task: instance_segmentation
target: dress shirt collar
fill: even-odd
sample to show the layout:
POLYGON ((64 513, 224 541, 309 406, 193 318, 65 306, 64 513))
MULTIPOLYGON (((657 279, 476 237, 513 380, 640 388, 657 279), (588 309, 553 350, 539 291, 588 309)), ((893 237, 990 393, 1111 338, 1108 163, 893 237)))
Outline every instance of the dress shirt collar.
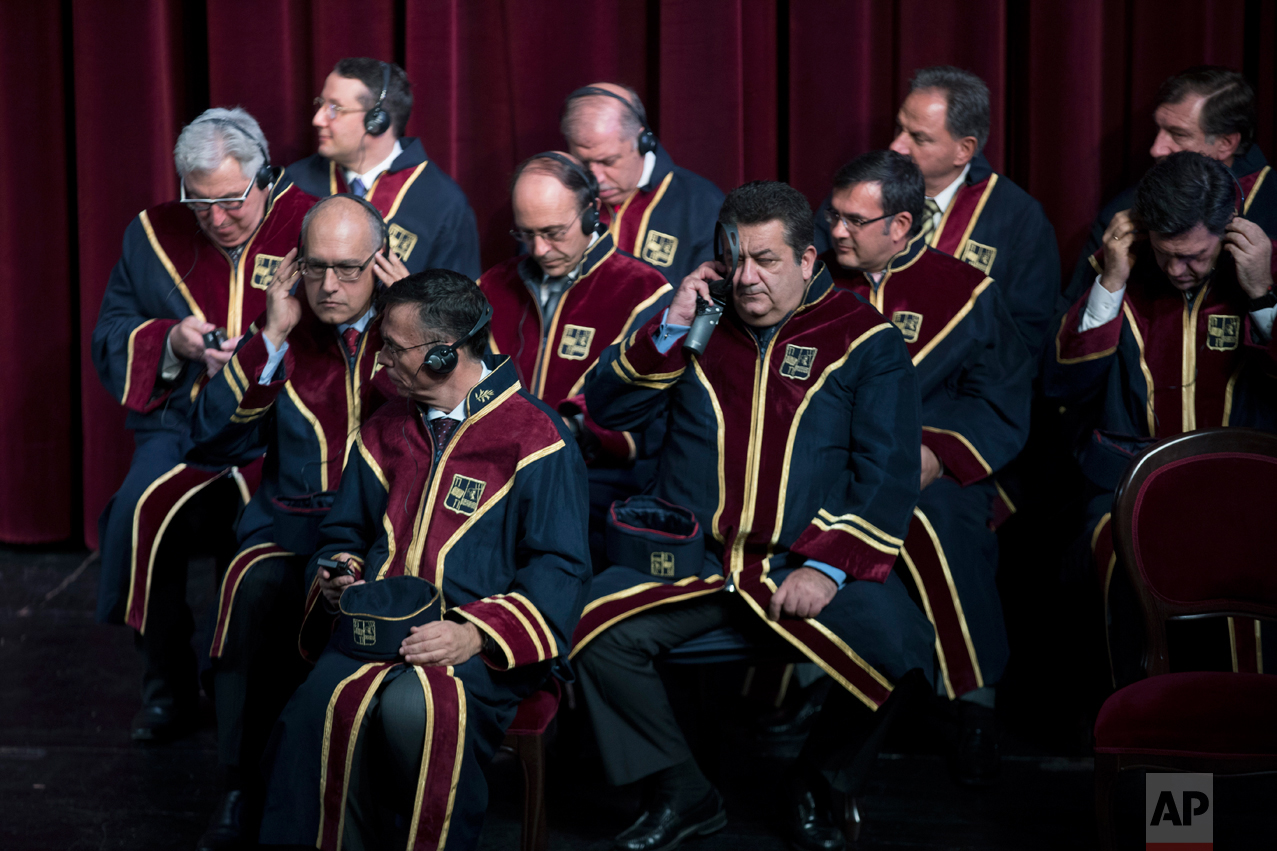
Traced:
POLYGON ((353 327, 361 334, 365 331, 369 323, 375 315, 375 307, 370 305, 363 315, 351 323, 345 323, 337 325, 337 331, 339 335, 343 335, 348 328, 353 327))
POLYGON ((941 215, 947 209, 958 189, 965 181, 971 169, 971 164, 969 161, 958 177, 949 185, 934 197, 933 199, 939 208, 941 215))
POLYGON ((403 153, 403 148, 397 138, 388 157, 362 174, 358 174, 348 169, 343 169, 346 185, 350 186, 355 178, 361 179, 366 191, 371 188, 372 184, 380 174, 388 170, 395 160, 403 153))
POLYGON ((657 159, 655 151, 644 154, 644 168, 638 186, 639 190, 646 191, 649 187, 656 164, 657 159))
MULTIPOLYGON (((449 413, 433 407, 427 408, 425 415, 427 422, 436 419, 446 417, 462 422, 466 419, 466 400, 469 394, 451 411, 449 413)), ((482 372, 479 381, 484 380, 492 371, 485 362, 482 365, 482 372)))

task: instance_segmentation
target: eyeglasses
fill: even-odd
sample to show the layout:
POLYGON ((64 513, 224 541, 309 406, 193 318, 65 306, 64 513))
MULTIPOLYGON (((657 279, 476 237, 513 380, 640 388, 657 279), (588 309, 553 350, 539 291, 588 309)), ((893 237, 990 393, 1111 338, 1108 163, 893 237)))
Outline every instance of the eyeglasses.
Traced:
POLYGON ((831 229, 841 222, 848 231, 862 228, 867 225, 893 216, 896 214, 887 214, 871 219, 866 219, 856 216, 844 216, 832 207, 824 211, 824 216, 831 229))
POLYGON ((217 205, 221 209, 229 211, 238 210, 247 198, 254 184, 255 180, 250 178, 248 185, 242 194, 236 197, 191 199, 186 196, 184 180, 180 182, 180 203, 195 212, 202 213, 209 211, 213 205, 217 205))
POLYGON ((581 216, 584 210, 580 210, 570 222, 564 225, 543 229, 538 231, 519 229, 512 229, 508 232, 513 238, 526 245, 532 245, 538 236, 550 243, 555 244, 563 242, 567 237, 570 228, 581 216))
POLYGON ((312 101, 315 108, 325 107, 325 113, 330 121, 335 120, 340 114, 348 112, 369 112, 365 109, 356 107, 343 107, 331 102, 326 102, 323 97, 317 97, 312 101))
POLYGON ((320 280, 326 276, 327 270, 332 269, 339 282, 355 282, 376 256, 378 252, 374 251, 372 255, 360 265, 345 264, 316 264, 304 259, 298 261, 299 270, 302 276, 310 280, 320 280))
POLYGON ((398 359, 406 352, 427 346, 443 343, 437 340, 408 347, 398 347, 383 339, 382 348, 392 359, 398 359))

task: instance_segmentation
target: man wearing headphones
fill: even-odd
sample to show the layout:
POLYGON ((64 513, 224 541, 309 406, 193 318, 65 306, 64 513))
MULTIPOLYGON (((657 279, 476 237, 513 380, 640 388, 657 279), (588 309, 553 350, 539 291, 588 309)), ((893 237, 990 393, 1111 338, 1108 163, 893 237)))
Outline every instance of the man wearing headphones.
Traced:
POLYGON ((515 228, 511 234, 525 245, 527 253, 491 268, 479 278, 479 286, 495 310, 488 341, 492 351, 509 354, 522 386, 563 413, 590 465, 591 547, 598 569, 605 567, 604 517, 611 502, 637 493, 653 474, 660 435, 650 430, 633 434, 602 429, 589 419, 581 391, 585 375, 605 348, 628 334, 666 307, 673 291, 659 271, 616 249, 615 233, 599 224, 600 201, 593 175, 567 154, 546 151, 527 160, 516 169, 511 191, 515 228))
POLYGON ((288 173, 301 189, 320 197, 345 191, 367 199, 379 210, 388 223, 390 250, 413 273, 429 268, 449 268, 475 279, 481 271, 478 234, 474 214, 462 189, 424 151, 420 139, 403 136, 414 103, 409 79, 398 65, 369 58, 340 59, 325 81, 312 121, 317 133, 318 153, 288 166, 288 173))
POLYGON ((598 180, 602 222, 607 225, 618 248, 656 267, 670 282, 679 282, 702 262, 713 259, 714 222, 725 195, 710 181, 676 165, 652 132, 644 106, 634 90, 612 83, 598 83, 578 89, 567 96, 561 120, 561 131, 572 155, 585 164, 598 180))
POLYGON ((305 566, 314 548, 319 522, 330 507, 348 448, 354 441, 351 424, 363 421, 396 391, 383 372, 373 375, 381 343, 373 301, 378 284, 373 258, 386 262, 386 226, 376 208, 357 196, 341 194, 322 198, 302 219, 300 247, 286 254, 267 289, 267 309, 241 341, 230 362, 199 396, 193 413, 192 435, 197 447, 190 456, 208 464, 242 464, 266 452, 262 482, 237 523, 238 551, 223 580, 210 654, 214 676, 223 797, 198 848, 216 851, 254 834, 262 789, 257 770, 270 728, 307 669, 296 648, 303 604, 305 566))
MULTIPOLYGON (((522 388, 508 356, 483 356, 492 309, 472 281, 453 271, 433 269, 399 281, 381 296, 382 370, 404 398, 386 403, 358 431, 331 511, 319 531, 319 546, 311 562, 303 645, 319 656, 314 669, 292 698, 277 727, 261 841, 265 845, 390 848, 472 848, 477 841, 488 794, 483 774, 522 700, 540 688, 565 654, 589 584, 585 469, 562 418, 522 388), (441 617, 405 630, 375 658, 331 640, 347 595, 385 598, 414 576, 429 581, 442 597, 441 617), (354 575, 339 575, 320 558, 348 567, 354 575)), ((370 646, 395 625, 366 621, 355 644, 370 646)))
POLYGON ((268 283, 297 240, 303 215, 315 201, 270 165, 267 143, 255 119, 243 109, 209 109, 183 130, 174 149, 181 199, 143 210, 125 232, 123 254, 111 274, 92 339, 92 360, 105 387, 127 410, 126 426, 134 432, 136 448, 127 477, 99 520, 102 566, 98 605, 98 619, 133 626, 144 663, 143 707, 132 722, 132 736, 139 741, 164 741, 186 730, 195 719, 198 690, 194 652, 190 645, 194 622, 185 600, 186 564, 195 546, 211 550, 221 561, 233 553, 232 521, 249 489, 235 468, 185 462, 191 443, 188 413, 202 388, 229 359, 248 323, 265 309, 268 283))

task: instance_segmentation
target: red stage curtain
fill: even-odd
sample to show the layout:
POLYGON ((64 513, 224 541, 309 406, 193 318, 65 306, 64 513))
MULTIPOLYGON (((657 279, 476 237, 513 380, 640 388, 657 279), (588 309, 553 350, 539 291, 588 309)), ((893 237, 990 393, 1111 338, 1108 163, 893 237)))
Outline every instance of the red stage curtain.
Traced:
POLYGON ((208 106, 243 105, 261 121, 279 166, 312 152, 311 102, 337 59, 352 54, 398 60, 414 80, 416 108, 407 130, 466 191, 478 217, 485 265, 509 256, 507 182, 514 164, 540 150, 562 146, 557 123, 564 96, 576 86, 607 78, 633 86, 644 97, 654 128, 676 161, 728 188, 754 178, 787 178, 815 203, 827 193, 831 174, 850 157, 890 141, 897 106, 915 67, 951 63, 978 72, 989 84, 994 110, 989 159, 1042 202, 1056 227, 1067 271, 1097 206, 1147 168, 1151 102, 1164 76, 1203 61, 1231 65, 1252 77, 1260 102, 1260 143, 1269 155, 1277 138, 1277 12, 1258 0, 1082 0, 1029 4, 998 0, 548 0, 376 0, 355 4, 331 0, 220 0, 201 3, 34 0, 0 5, 0 80, 9 81, 8 131, 0 145, 12 174, 0 197, 0 228, 9 257, 22 257, 23 273, 5 272, 0 294, 10 361, 0 380, 9 404, 0 409, 4 472, 0 480, 0 541, 55 541, 72 535, 80 497, 85 539, 96 544, 96 517, 124 474, 132 449, 120 408, 98 384, 86 347, 125 226, 140 209, 177 195, 170 150, 182 125, 208 106), (39 164, 41 192, 30 192, 30 162, 39 164), (76 471, 76 433, 82 435, 83 469, 76 471), (73 185, 76 219, 67 212, 73 185))

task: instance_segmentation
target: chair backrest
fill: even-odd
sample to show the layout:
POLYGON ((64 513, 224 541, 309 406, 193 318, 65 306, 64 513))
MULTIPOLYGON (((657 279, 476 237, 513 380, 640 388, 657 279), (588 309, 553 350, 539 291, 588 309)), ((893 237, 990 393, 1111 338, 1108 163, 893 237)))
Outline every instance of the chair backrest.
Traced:
POLYGON ((1215 615, 1277 618, 1277 452, 1277 435, 1241 428, 1217 428, 1181 434, 1156 443, 1138 456, 1124 475, 1115 495, 1112 532, 1116 551, 1139 598, 1145 622, 1145 666, 1150 676, 1168 672, 1166 619, 1215 615))

